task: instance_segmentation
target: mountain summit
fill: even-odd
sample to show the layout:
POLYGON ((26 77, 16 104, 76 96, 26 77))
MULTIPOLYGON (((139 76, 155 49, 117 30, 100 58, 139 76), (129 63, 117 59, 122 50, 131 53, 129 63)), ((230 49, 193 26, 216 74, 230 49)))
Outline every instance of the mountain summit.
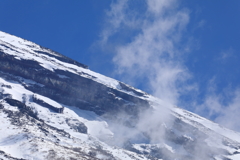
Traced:
POLYGON ((17 160, 21 159, 48 160, 60 159, 73 160, 103 159, 108 160, 206 160, 240 160, 240 134, 230 130, 195 114, 167 103, 142 91, 123 83, 90 70, 87 66, 51 50, 31 42, 0 31, 0 159, 6 159, 17 160))

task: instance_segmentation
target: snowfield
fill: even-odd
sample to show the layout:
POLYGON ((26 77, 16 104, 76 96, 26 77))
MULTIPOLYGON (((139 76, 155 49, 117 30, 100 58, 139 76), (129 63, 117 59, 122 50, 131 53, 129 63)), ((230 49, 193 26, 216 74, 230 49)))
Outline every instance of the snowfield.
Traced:
MULTIPOLYGON (((235 132, 197 115, 166 103, 161 100, 133 87, 126 85, 128 89, 124 89, 119 81, 110 78, 75 64, 62 61, 58 58, 64 58, 64 56, 42 47, 34 43, 0 31, 0 52, 12 56, 17 60, 30 60, 36 62, 45 69, 52 72, 56 70, 68 71, 74 74, 97 82, 126 95, 130 95, 138 99, 146 101, 150 104, 150 111, 140 113, 138 118, 118 114, 115 119, 111 118, 105 114, 100 115, 91 110, 85 110, 81 109, 77 106, 66 105, 29 89, 29 86, 42 88, 46 86, 33 80, 9 73, 0 69, 0 159, 5 159, 18 158, 39 160, 46 159, 102 159, 133 160, 188 159, 207 159, 210 157, 215 160, 224 159, 240 160, 240 133, 235 132), (49 106, 59 109, 64 108, 63 113, 59 113, 48 107, 49 106), (126 120, 133 121, 135 125, 127 124, 126 120), (10 104, 10 102, 16 103, 16 105, 10 104), (34 98, 40 101, 33 101, 34 98)), ((127 97, 117 97, 111 92, 107 93, 115 100, 123 100, 123 106, 134 105, 135 101, 131 102, 123 99, 127 97)), ((67 75, 57 74, 60 79, 70 79, 67 75)))

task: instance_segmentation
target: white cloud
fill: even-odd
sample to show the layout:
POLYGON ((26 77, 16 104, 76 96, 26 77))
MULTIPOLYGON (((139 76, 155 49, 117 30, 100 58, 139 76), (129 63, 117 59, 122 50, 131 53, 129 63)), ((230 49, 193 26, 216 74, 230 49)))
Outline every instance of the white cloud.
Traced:
POLYGON ((222 105, 221 107, 220 116, 219 116, 214 120, 217 122, 227 127, 240 132, 240 115, 240 89, 239 89, 234 92, 234 97, 231 102, 227 105, 222 105))
POLYGON ((228 58, 233 57, 235 51, 234 50, 231 46, 230 48, 221 52, 220 53, 220 57, 219 55, 218 60, 226 60, 228 58))
POLYGON ((133 12, 129 10, 128 1, 129 0, 119 0, 112 2, 110 6, 110 10, 106 11, 106 18, 105 22, 104 27, 100 35, 100 44, 105 46, 106 44, 109 45, 109 38, 120 31, 122 28, 122 27, 127 28, 135 28, 135 25, 136 27, 138 23, 134 17, 135 17, 134 13, 133 12))
POLYGON ((148 10, 151 14, 152 13, 157 16, 160 15, 165 14, 163 13, 167 11, 165 10, 169 10, 169 9, 174 7, 176 4, 176 0, 159 0, 161 1, 157 0, 147 0, 148 10))
POLYGON ((118 74, 122 75, 122 77, 127 77, 127 81, 138 82, 132 85, 137 86, 139 81, 146 80, 145 85, 146 83, 154 95, 164 100, 173 104, 177 104, 178 97, 180 96, 180 92, 183 92, 189 86, 179 85, 186 81, 190 76, 186 67, 183 65, 181 56, 182 56, 184 49, 181 42, 183 34, 189 21, 189 15, 188 11, 184 9, 180 10, 176 9, 178 5, 176 0, 147 0, 144 12, 130 12, 135 9, 129 8, 129 1, 118 1, 110 6, 111 8, 107 15, 108 25, 102 32, 102 42, 108 45, 112 43, 108 40, 113 36, 124 30, 131 30, 136 32, 131 40, 126 43, 123 43, 115 45, 115 54, 113 60, 118 69, 118 74))
MULTIPOLYGON (((192 101, 192 106, 196 108, 196 113, 204 113, 203 116, 213 119, 221 124, 236 130, 240 130, 240 128, 237 122, 240 110, 239 101, 240 94, 238 89, 235 91, 232 90, 227 94, 234 93, 232 102, 226 105, 223 101, 225 94, 217 94, 213 87, 209 87, 209 92, 201 104, 194 96, 198 95, 198 84, 188 83, 191 79, 192 75, 184 63, 184 58, 191 47, 187 44, 191 42, 191 37, 186 37, 186 29, 190 19, 190 15, 188 9, 180 8, 177 0, 144 0, 145 4, 144 9, 138 10, 131 5, 129 0, 118 0, 113 2, 110 9, 107 13, 106 23, 102 33, 100 42, 101 46, 106 48, 113 46, 111 53, 114 53, 113 57, 113 61, 117 68, 117 74, 123 78, 122 80, 137 87, 140 85, 150 89, 151 93, 168 103, 177 105, 181 103, 184 104, 180 99, 182 95, 186 94, 192 101), (113 42, 117 40, 117 43, 113 42)), ((234 50, 230 49, 221 53, 221 59, 226 59, 234 50)), ((205 20, 198 23, 204 27, 205 20)), ((210 86, 215 85, 213 80, 210 86)))
POLYGON ((139 10, 127 0, 123 1, 119 0, 112 4, 110 9, 107 13, 106 26, 102 31, 100 44, 103 48, 107 48, 110 46, 114 46, 114 50, 113 61, 117 68, 117 74, 126 78, 122 81, 129 82, 135 86, 139 85, 143 85, 151 90, 152 94, 164 100, 164 104, 156 108, 154 112, 150 111, 143 112, 136 126, 137 132, 128 132, 129 129, 118 124, 116 128, 118 131, 121 127, 121 132, 117 132, 117 139, 121 139, 120 142, 113 142, 118 144, 123 143, 125 138, 140 137, 135 135, 141 133, 146 133, 150 136, 151 142, 161 142, 164 138, 164 133, 162 128, 164 125, 171 126, 170 113, 166 106, 170 107, 169 104, 177 104, 180 95, 188 90, 193 88, 185 83, 191 76, 189 72, 183 63, 183 59, 182 57, 185 53, 185 47, 188 48, 186 44, 182 43, 183 36, 189 21, 189 12, 185 9, 177 9, 178 5, 176 0, 146 0, 143 9, 139 10), (120 39, 124 39, 118 43, 112 42, 120 39), (125 36, 127 37, 121 36, 126 32, 130 33, 125 36))
POLYGON ((208 118, 213 120, 218 123, 226 127, 240 132, 240 103, 240 89, 238 88, 235 89, 227 88, 222 91, 223 92, 217 93, 216 88, 216 86, 214 78, 210 80, 208 92, 205 96, 206 97, 203 102, 202 104, 199 104, 195 106, 196 110, 194 111, 208 118))
POLYGON ((122 23, 124 23, 126 18, 125 17, 124 11, 126 7, 126 1, 128 0, 124 0, 120 1, 117 1, 117 3, 112 3, 111 6, 111 10, 106 13, 108 18, 107 21, 106 28, 102 31, 101 38, 102 42, 106 43, 111 35, 115 33, 122 23), (108 27, 108 25, 110 26, 112 27, 108 27))

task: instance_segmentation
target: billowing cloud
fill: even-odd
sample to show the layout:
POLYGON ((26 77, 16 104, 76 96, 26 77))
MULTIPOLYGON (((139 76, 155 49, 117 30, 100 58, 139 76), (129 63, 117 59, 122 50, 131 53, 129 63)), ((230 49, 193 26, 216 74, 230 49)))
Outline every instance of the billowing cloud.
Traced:
POLYGON ((134 32, 131 39, 126 42, 115 45, 113 62, 117 67, 117 73, 121 75, 121 76, 126 78, 122 80, 129 82, 135 86, 143 85, 151 90, 149 91, 156 96, 164 100, 173 104, 176 104, 181 92, 192 87, 187 87, 181 84, 190 78, 187 68, 182 64, 182 56, 186 51, 184 47, 188 47, 183 45, 182 40, 183 34, 189 21, 189 12, 185 9, 177 9, 177 1, 173 0, 164 0, 160 1, 156 0, 150 0, 146 1, 144 10, 137 10, 131 7, 129 1, 125 0, 126 1, 117 1, 111 5, 111 9, 107 13, 108 27, 105 28, 102 33, 102 42, 104 43, 111 44, 110 38, 120 38, 115 36, 127 30, 134 32))
POLYGON ((144 88, 148 88, 151 93, 163 100, 162 104, 152 110, 142 112, 134 130, 121 124, 119 119, 127 120, 126 115, 119 114, 118 122, 111 126, 117 141, 111 142, 122 146, 126 139, 130 139, 134 141, 142 141, 146 140, 146 136, 141 134, 147 134, 150 139, 150 143, 159 143, 164 141, 165 127, 170 126, 172 121, 169 110, 172 105, 168 104, 177 104, 181 94, 195 88, 185 82, 190 79, 191 75, 183 62, 183 56, 187 51, 188 45, 183 42, 186 27, 189 22, 189 13, 187 9, 178 9, 178 4, 176 0, 152 0, 140 1, 136 3, 126 0, 122 1, 118 0, 111 4, 110 10, 106 12, 107 14, 105 27, 102 31, 100 45, 108 50, 109 46, 112 50, 113 56, 113 61, 117 69, 116 74, 121 76, 122 80, 137 87, 141 85, 144 88), (135 7, 141 3, 141 8, 135 7))
MULTIPOLYGON (((126 0, 117 0, 112 3, 110 8, 106 13, 106 21, 105 26, 100 36, 101 38, 99 45, 106 49, 111 48, 111 53, 113 53, 113 61, 116 67, 116 73, 120 79, 134 86, 148 89, 147 91, 169 104, 177 105, 186 103, 180 97, 184 95, 191 100, 192 107, 195 107, 195 112, 222 124, 236 130, 240 130, 240 128, 237 122, 239 110, 239 89, 228 91, 232 95, 230 103, 226 104, 222 101, 224 94, 218 94, 209 87, 209 92, 200 98, 196 97, 199 95, 197 83, 191 82, 193 76, 186 66, 184 59, 188 54, 191 42, 191 37, 188 37, 187 27, 190 20, 190 14, 188 9, 180 7, 178 0, 143 0, 138 2, 126 0)), ((228 52, 223 52, 220 59, 226 59, 232 50, 228 52)), ((201 23, 207 23, 203 20, 201 23)))

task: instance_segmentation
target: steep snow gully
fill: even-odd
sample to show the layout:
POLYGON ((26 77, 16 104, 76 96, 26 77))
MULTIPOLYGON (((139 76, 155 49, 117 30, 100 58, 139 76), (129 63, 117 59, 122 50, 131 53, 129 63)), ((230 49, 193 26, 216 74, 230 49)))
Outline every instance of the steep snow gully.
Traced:
POLYGON ((89 70, 87 66, 51 50, 40 46, 34 43, 0 31, 0 159, 9 159, 16 160, 20 159, 49 160, 59 159, 80 160, 98 159, 113 160, 202 160, 240 160, 240 134, 230 130, 197 115, 167 103, 142 91, 121 82, 89 70))

